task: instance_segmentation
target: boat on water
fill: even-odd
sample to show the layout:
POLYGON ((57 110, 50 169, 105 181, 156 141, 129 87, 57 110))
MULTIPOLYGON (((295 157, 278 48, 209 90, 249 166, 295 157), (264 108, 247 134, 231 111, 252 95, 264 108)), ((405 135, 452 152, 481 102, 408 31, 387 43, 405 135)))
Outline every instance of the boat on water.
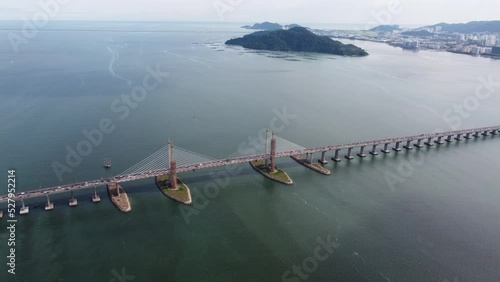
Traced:
POLYGON ((111 160, 110 158, 106 158, 105 160, 104 158, 104 168, 111 168, 112 165, 111 160))

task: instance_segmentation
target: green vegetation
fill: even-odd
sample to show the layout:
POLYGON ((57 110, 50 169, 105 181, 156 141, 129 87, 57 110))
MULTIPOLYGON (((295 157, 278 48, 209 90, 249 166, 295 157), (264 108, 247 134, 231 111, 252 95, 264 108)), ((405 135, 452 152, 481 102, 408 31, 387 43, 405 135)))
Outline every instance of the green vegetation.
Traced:
POLYGON ((191 197, 189 188, 178 178, 177 177, 178 189, 173 189, 169 188, 169 175, 160 175, 162 176, 158 176, 156 181, 158 186, 162 192, 162 193, 171 198, 182 203, 189 204, 191 203, 191 197))
POLYGON ((293 184, 293 182, 289 176, 282 170, 276 167, 276 172, 271 172, 265 164, 265 160, 259 160, 251 162, 252 167, 253 167, 262 174, 267 177, 271 179, 288 185, 293 184))
POLYGON ((351 44, 344 44, 338 41, 336 41, 326 36, 319 36, 305 28, 301 27, 295 27, 288 30, 265 31, 261 31, 246 35, 244 37, 229 40, 224 44, 231 45, 237 45, 245 48, 257 50, 282 51, 312 52, 330 54, 345 56, 365 56, 369 54, 366 51, 358 47, 351 44))

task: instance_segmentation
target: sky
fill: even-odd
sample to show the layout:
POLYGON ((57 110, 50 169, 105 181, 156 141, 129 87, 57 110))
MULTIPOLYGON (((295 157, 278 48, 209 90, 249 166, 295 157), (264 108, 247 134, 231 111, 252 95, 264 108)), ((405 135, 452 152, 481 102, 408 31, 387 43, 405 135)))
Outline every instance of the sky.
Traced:
POLYGON ((116 20, 125 21, 186 21, 255 22, 270 21, 284 24, 291 23, 305 24, 309 23, 386 24, 417 25, 432 24, 443 22, 455 23, 479 20, 500 20, 500 0, 494 0, 11 0, 3 0, 0 9, 0 20, 16 20, 31 19, 44 13, 52 20, 104 20, 111 21, 116 20), (41 4, 46 3, 46 8, 41 4))

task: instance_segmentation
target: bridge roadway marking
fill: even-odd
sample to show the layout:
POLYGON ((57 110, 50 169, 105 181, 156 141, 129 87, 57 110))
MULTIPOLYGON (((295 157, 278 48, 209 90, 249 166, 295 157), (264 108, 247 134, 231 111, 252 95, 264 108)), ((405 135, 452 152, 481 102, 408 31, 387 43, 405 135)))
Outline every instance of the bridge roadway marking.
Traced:
MULTIPOLYGON (((377 145, 420 140, 458 135, 472 134, 477 132, 481 133, 487 131, 500 131, 500 126, 487 127, 471 129, 451 131, 447 132, 426 134, 377 140, 336 145, 289 151, 276 153, 276 158, 282 158, 294 155, 327 151, 333 151, 352 148, 357 148, 377 145)), ((150 171, 143 173, 124 175, 120 175, 110 178, 99 180, 94 180, 57 186, 35 190, 23 193, 18 193, 11 199, 16 200, 34 198, 63 193, 91 188, 95 186, 104 186, 110 183, 121 183, 150 178, 169 173, 169 169, 164 170, 150 171)), ((178 173, 218 167, 249 162, 257 160, 261 160, 265 159, 265 155, 250 156, 220 160, 210 161, 198 164, 193 164, 176 168, 178 173)), ((0 203, 4 203, 8 201, 8 195, 4 195, 0 197, 0 203)))

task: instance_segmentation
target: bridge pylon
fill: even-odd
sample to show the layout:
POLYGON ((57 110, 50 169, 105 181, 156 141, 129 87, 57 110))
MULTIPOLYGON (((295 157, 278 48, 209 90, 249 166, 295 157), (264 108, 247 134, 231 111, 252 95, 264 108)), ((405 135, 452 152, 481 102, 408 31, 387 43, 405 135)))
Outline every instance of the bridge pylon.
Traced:
POLYGON ((274 132, 272 132, 271 145, 270 165, 269 168, 271 172, 276 172, 275 160, 276 158, 276 138, 274 132))
POLYGON ((168 146, 169 152, 168 152, 170 168, 170 176, 169 180, 170 188, 173 189, 178 189, 177 179, 176 162, 174 152, 174 144, 169 139, 168 144, 168 146))

